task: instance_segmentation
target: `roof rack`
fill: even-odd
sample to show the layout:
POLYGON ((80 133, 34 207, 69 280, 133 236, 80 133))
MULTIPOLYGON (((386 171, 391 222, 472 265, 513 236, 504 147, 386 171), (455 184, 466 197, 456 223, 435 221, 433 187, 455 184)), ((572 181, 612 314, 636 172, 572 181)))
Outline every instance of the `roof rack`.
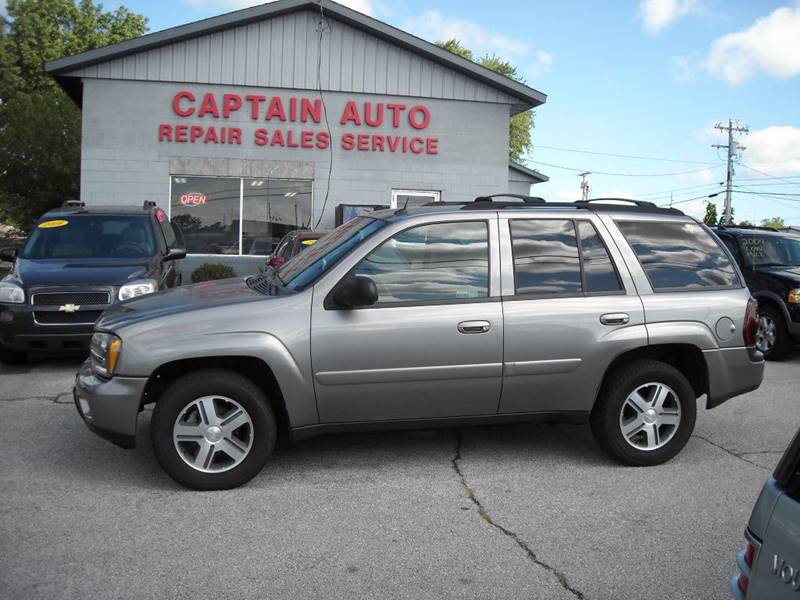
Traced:
POLYGON ((143 209, 147 209, 156 207, 157 205, 158 204, 154 201, 150 200, 145 200, 143 203, 143 209))
POLYGON ((760 226, 749 224, 732 224, 726 225, 719 223, 711 227, 717 229, 737 229, 760 230, 778 232, 782 230, 772 227, 760 226))
POLYGON ((588 210, 619 211, 629 211, 680 216, 686 216, 683 212, 674 208, 660 207, 651 202, 626 198, 595 198, 584 200, 557 202, 547 201, 543 198, 511 193, 504 193, 477 197, 472 201, 444 202, 432 202, 422 205, 426 207, 443 206, 460 206, 461 210, 511 209, 542 208, 566 208, 588 210), (514 198, 523 201, 497 202, 494 198, 514 198))
POLYGON ((86 206, 85 202, 78 200, 74 199, 70 199, 63 202, 62 207, 65 208, 80 208, 86 206))

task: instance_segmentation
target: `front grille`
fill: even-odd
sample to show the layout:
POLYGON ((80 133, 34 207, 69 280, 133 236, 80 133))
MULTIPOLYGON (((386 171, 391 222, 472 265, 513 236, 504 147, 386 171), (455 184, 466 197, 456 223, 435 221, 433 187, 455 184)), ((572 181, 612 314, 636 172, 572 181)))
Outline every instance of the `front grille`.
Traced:
POLYGON ((93 324, 102 314, 102 310, 93 310, 91 311, 81 311, 72 313, 51 311, 34 311, 34 319, 37 324, 46 325, 64 325, 87 324, 93 324))
POLYGON ((36 306, 59 306, 68 304, 83 305, 106 305, 110 304, 110 293, 106 291, 91 291, 89 292, 56 292, 36 293, 32 294, 32 304, 36 306))

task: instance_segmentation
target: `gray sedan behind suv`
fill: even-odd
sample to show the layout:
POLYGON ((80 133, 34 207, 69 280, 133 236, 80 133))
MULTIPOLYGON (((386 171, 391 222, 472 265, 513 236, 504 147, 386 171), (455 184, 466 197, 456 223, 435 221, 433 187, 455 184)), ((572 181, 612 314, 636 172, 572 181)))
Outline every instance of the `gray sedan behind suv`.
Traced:
POLYGON ((376 429, 510 423, 536 420, 589 422, 599 445, 615 459, 630 465, 657 465, 674 457, 688 441, 695 424, 697 398, 706 394, 707 409, 760 386, 765 362, 754 346, 758 324, 757 307, 728 251, 707 228, 678 211, 631 200, 626 207, 610 202, 547 203, 527 196, 513 202, 485 196, 470 202, 374 212, 346 223, 277 270, 261 276, 204 283, 122 303, 106 311, 96 325, 90 357, 77 376, 74 394, 78 410, 90 429, 125 447, 134 447, 138 414, 146 403, 155 403, 150 430, 156 455, 163 468, 180 483, 198 489, 225 489, 247 482, 266 464, 279 435, 300 439, 323 433, 376 429))

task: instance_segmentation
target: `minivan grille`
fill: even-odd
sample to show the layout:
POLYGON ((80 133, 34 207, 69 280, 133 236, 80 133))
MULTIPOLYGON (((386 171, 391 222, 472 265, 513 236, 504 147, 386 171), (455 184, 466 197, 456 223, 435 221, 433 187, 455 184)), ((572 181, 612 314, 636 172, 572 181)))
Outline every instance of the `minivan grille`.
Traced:
POLYGON ((64 325, 93 324, 102 314, 102 310, 92 310, 88 311, 81 311, 72 313, 49 311, 34 311, 34 319, 37 324, 46 325, 64 325))
POLYGON ((59 306, 67 304, 84 305, 106 305, 110 304, 110 293, 106 291, 90 291, 88 292, 57 292, 35 293, 32 296, 32 304, 35 306, 59 306))

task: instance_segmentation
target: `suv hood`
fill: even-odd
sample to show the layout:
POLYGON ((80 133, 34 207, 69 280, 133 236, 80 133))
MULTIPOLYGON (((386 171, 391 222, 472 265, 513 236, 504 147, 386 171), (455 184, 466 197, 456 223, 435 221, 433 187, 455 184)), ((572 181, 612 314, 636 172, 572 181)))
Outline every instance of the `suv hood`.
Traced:
POLYGON ((778 277, 784 279, 793 284, 800 284, 800 266, 765 266, 761 267, 756 267, 756 271, 778 277))
POLYGON ((271 294, 263 294, 249 287, 244 277, 206 282, 169 289, 155 294, 149 295, 115 304, 104 312, 96 323, 96 328, 104 330, 113 330, 129 325, 165 316, 212 308, 218 306, 229 306, 273 299, 289 294, 282 288, 271 287, 271 294))
POLYGON ((42 286, 85 285, 100 285, 119 286, 130 280, 148 276, 150 259, 73 259, 43 260, 17 259, 13 273, 18 283, 26 288, 42 286))

